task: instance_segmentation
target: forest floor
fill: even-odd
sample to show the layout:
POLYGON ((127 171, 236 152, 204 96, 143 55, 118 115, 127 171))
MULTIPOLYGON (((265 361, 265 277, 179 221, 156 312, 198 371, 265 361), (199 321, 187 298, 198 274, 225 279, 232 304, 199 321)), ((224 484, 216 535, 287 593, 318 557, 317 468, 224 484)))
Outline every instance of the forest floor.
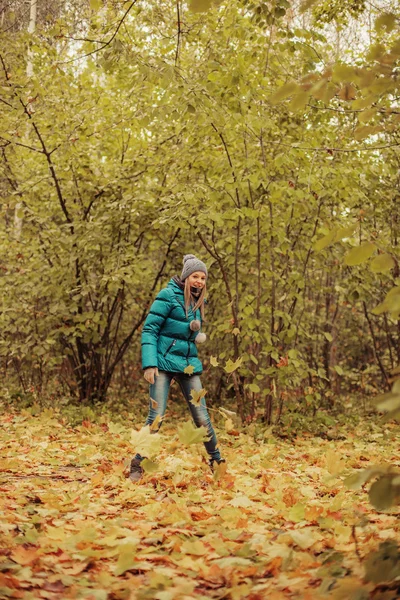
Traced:
POLYGON ((368 599, 391 600, 400 597, 399 571, 400 557, 389 541, 400 539, 399 510, 377 512, 369 503, 367 490, 351 491, 344 486, 343 479, 355 470, 388 461, 400 466, 400 425, 381 423, 377 416, 361 421, 355 430, 336 428, 334 440, 304 435, 284 442, 267 431, 263 436, 220 426, 218 432, 228 467, 212 474, 206 462, 206 454, 201 443, 185 444, 170 420, 161 433, 157 464, 149 463, 150 472, 136 485, 127 478, 127 468, 132 451, 132 422, 115 421, 104 413, 97 424, 87 419, 72 428, 58 411, 36 407, 15 411, 2 405, 0 412, 0 598, 43 599, 140 600, 238 599, 264 600, 328 598, 361 600, 368 599))

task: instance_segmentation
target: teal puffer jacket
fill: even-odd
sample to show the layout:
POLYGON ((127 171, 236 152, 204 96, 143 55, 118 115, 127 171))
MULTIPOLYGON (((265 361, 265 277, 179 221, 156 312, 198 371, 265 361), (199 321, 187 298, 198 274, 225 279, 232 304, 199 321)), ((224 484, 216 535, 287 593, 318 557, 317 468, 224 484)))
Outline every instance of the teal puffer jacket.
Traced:
POLYGON ((193 373, 198 374, 202 373, 202 363, 198 358, 196 345, 194 340, 199 332, 190 330, 190 322, 195 319, 201 320, 200 309, 195 312, 190 308, 186 318, 183 289, 171 278, 166 288, 160 291, 152 305, 143 327, 142 334, 142 369, 156 367, 160 370, 177 373, 182 373, 189 365, 194 367, 193 373))

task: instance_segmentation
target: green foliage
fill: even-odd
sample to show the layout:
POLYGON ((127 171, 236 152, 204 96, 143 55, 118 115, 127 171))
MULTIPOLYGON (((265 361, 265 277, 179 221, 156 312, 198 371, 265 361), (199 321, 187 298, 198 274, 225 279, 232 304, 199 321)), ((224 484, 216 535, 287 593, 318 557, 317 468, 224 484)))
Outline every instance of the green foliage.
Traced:
MULTIPOLYGON (((263 415, 266 422, 280 421, 302 397, 301 415, 332 407, 341 387, 359 386, 372 392, 380 383, 377 356, 382 355, 382 371, 395 366, 398 306, 398 224, 395 217, 398 149, 395 145, 398 116, 391 99, 398 96, 398 23, 388 12, 378 16, 370 47, 337 60, 334 46, 316 22, 301 30, 289 18, 290 3, 193 1, 187 5, 162 2, 128 6, 94 2, 63 11, 52 29, 39 23, 37 35, 31 35, 33 77, 26 76, 26 34, 22 28, 14 35, 3 32, 2 90, 0 103, 2 234, 0 353, 8 378, 12 371, 21 389, 61 388, 83 401, 104 400, 113 380, 135 393, 140 375, 138 341, 141 324, 154 293, 181 267, 182 253, 196 251, 210 266, 208 314, 210 344, 202 356, 210 355, 209 396, 235 402, 242 420, 263 415), (76 19, 85 24, 85 42, 71 41, 76 35, 76 19), (14 214, 24 219, 20 237, 15 233, 14 214), (101 50, 93 40, 113 40, 101 50)), ((305 3, 324 22, 336 20, 340 26, 364 11, 363 3, 305 3)))

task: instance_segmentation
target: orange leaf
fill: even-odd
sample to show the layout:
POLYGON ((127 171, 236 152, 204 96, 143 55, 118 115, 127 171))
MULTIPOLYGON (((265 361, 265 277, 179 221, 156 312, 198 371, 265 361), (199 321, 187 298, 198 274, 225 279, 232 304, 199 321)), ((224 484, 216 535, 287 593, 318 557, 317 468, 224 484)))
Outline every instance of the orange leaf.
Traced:
POLYGON ((15 562, 23 566, 30 565, 38 559, 38 552, 36 548, 25 548, 22 546, 18 546, 11 554, 11 559, 15 562))

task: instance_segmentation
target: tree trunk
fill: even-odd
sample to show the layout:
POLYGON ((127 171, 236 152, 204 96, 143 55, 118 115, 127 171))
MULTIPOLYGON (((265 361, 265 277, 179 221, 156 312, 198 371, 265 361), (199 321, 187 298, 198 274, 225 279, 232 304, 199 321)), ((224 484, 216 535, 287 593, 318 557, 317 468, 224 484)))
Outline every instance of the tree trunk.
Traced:
MULTIPOLYGON (((20 211, 22 210, 22 202, 17 202, 15 207, 14 218, 14 222, 15 236, 18 241, 21 237, 23 223, 23 219, 20 215, 20 211)), ((37 9, 37 0, 30 0, 30 18, 28 28, 28 33, 32 34, 36 31, 37 9)), ((33 75, 33 67, 32 52, 29 47, 27 55, 27 64, 26 73, 28 78, 31 78, 33 75)))

